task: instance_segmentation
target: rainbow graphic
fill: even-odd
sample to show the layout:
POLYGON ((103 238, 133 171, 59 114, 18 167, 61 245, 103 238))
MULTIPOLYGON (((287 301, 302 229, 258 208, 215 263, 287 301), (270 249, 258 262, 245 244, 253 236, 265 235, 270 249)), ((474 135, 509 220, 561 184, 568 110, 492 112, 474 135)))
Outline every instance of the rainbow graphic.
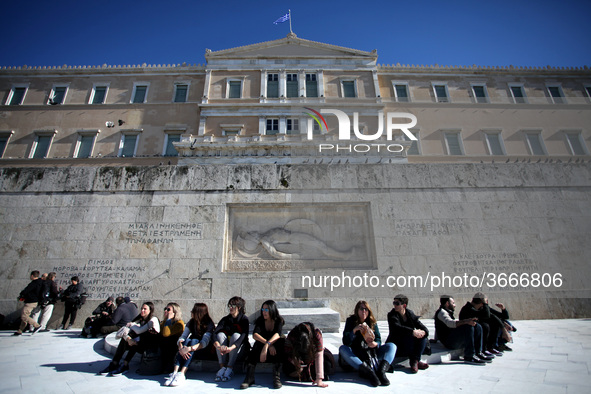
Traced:
POLYGON ((320 129, 322 129, 322 123, 324 124, 326 130, 328 131, 328 127, 326 121, 322 115, 317 111, 313 109, 307 107, 303 107, 307 110, 311 111, 314 114, 309 113, 305 113, 308 115, 312 117, 316 122, 318 124, 320 129), (321 124, 320 120, 323 120, 321 124))

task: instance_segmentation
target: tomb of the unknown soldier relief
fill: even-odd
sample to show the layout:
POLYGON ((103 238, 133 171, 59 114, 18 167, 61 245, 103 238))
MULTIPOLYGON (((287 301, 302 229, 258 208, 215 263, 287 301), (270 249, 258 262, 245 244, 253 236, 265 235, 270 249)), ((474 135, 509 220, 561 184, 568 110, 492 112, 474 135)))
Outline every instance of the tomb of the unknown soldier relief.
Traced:
MULTIPOLYGON (((128 296, 136 302, 154 301, 159 308, 172 300, 188 311, 195 302, 206 302, 212 311, 223 311, 230 296, 243 296, 250 316, 267 298, 297 306, 320 300, 345 319, 357 301, 365 298, 382 318, 391 308, 394 294, 407 294, 416 313, 431 318, 443 293, 465 301, 479 291, 508 306, 514 319, 590 317, 591 197, 591 71, 586 68, 540 68, 378 65, 378 51, 365 51, 307 40, 290 33, 286 38, 218 51, 205 50, 205 65, 69 66, 46 68, 0 68, 0 273, 0 313, 10 316, 18 309, 18 292, 28 284, 30 271, 56 272, 59 286, 66 288, 73 275, 78 275, 89 297, 79 316, 85 316, 108 296, 128 296)), ((54 312, 55 323, 62 313, 54 312)))

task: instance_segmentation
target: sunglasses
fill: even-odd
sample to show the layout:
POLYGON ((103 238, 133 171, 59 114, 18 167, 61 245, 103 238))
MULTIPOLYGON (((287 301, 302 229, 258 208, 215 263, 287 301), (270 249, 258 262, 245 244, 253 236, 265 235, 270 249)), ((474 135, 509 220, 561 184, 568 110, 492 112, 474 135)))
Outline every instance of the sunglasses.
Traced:
POLYGON ((398 301, 394 301, 393 304, 394 306, 398 306, 402 305, 402 303, 398 301))
POLYGON ((364 307, 360 307, 359 310, 365 312, 369 312, 369 309, 364 307))
POLYGON ((267 308, 261 308, 261 312, 269 312, 269 309, 267 308))
POLYGON ((228 307, 229 309, 238 308, 238 306, 234 304, 232 304, 228 305, 228 307))
POLYGON ((173 310, 169 307, 164 308, 164 311, 171 311, 173 310))

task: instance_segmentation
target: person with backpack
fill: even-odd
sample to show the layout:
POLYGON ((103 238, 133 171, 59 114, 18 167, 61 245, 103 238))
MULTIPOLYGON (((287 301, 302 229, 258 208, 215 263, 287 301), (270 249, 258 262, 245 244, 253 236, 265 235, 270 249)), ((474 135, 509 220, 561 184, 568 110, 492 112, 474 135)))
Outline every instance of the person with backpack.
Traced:
POLYGON ((55 279, 57 275, 56 272, 50 272, 43 282, 42 293, 42 299, 39 305, 40 308, 36 309, 32 317, 36 321, 38 321, 41 327, 39 332, 48 332, 47 325, 51 317, 61 289, 58 289, 55 279))
POLYGON ((75 322, 77 311, 81 304, 81 296, 83 292, 83 287, 79 280, 78 276, 73 276, 71 279, 71 285, 67 287, 63 294, 61 299, 65 304, 65 309, 64 316, 60 328, 65 330, 71 328, 75 322), (69 317, 70 321, 67 327, 66 324, 69 317))

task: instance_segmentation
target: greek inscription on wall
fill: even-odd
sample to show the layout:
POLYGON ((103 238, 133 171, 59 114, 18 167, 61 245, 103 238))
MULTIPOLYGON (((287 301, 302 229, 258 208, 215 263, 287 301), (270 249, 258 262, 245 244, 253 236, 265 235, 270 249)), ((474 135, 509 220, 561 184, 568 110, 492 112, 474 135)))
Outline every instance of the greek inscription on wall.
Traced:
POLYGON ((152 284, 143 284, 146 280, 145 274, 146 268, 132 265, 124 265, 114 260, 108 259, 91 259, 83 266, 55 266, 51 269, 57 273, 56 281, 58 285, 65 289, 70 283, 71 276, 78 276, 86 291, 89 295, 89 299, 99 299, 106 298, 110 296, 127 296, 138 299, 143 292, 152 292, 152 284))
POLYGON ((447 235, 460 234, 464 232, 465 228, 465 225, 462 219, 454 220, 397 220, 395 223, 395 236, 411 236, 415 237, 447 235))
POLYGON ((156 244, 174 243, 175 239, 194 240, 198 240, 202 239, 202 223, 183 223, 179 222, 175 223, 151 222, 143 222, 139 223, 132 223, 124 224, 125 228, 125 236, 129 243, 156 244))
POLYGON ((485 253, 471 253, 459 255, 459 259, 453 262, 453 269, 454 273, 476 273, 495 272, 493 273, 534 272, 540 268, 526 253, 507 253, 501 252, 497 253, 491 252, 485 253))

